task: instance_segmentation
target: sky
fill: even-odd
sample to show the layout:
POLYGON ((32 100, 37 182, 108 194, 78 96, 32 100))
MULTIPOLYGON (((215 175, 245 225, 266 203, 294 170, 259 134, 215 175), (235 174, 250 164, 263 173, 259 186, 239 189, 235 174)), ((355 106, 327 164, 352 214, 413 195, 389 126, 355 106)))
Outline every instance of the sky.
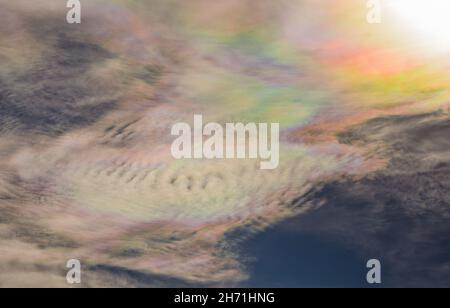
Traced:
MULTIPOLYGON (((446 229, 442 224, 417 223, 427 212, 431 220, 448 215, 448 164, 448 144, 445 139, 448 126, 448 53, 450 49, 443 1, 435 1, 424 9, 419 1, 383 1, 381 24, 368 24, 366 2, 354 0, 292 0, 268 1, 233 0, 218 2, 202 0, 82 1, 82 24, 66 24, 67 9, 62 1, 0 1, 0 249, 0 286, 67 286, 64 273, 66 260, 78 258, 86 268, 84 286, 156 286, 177 285, 234 286, 250 281, 252 273, 235 243, 251 241, 252 234, 259 234, 288 219, 310 214, 321 208, 338 206, 332 199, 342 199, 357 188, 361 192, 351 198, 369 208, 369 213, 390 211, 389 202, 406 217, 398 220, 374 215, 372 222, 381 224, 377 237, 385 233, 382 222, 402 230, 405 220, 418 228, 405 246, 412 251, 446 229), (205 122, 281 123, 280 166, 274 170, 260 170, 258 162, 250 160, 175 160, 170 154, 172 124, 179 122, 192 122, 194 114, 202 114, 205 122), (227 235, 243 227, 247 232, 231 239, 227 235), (391 179, 393 184, 385 188, 385 180, 375 181, 379 176, 391 179), (333 186, 333 197, 322 190, 333 186), (410 194, 423 187, 428 193, 410 194), (380 194, 393 197, 386 201, 380 194)), ((337 221, 323 218, 321 227, 349 239, 355 225, 340 217, 341 227, 333 229, 337 221)), ((432 272, 446 278, 442 262, 432 272)), ((385 251, 392 249, 383 239, 377 247, 385 251)), ((360 210, 350 207, 344 211, 344 217, 360 210)), ((364 244, 366 238, 352 240, 364 244)))

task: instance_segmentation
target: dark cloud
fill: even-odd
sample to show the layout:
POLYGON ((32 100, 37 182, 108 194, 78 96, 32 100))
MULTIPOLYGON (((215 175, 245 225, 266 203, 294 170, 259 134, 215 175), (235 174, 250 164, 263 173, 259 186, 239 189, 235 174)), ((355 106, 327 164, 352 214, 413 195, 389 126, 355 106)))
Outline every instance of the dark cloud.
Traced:
POLYGON ((114 86, 107 88, 91 74, 90 69, 95 65, 101 65, 104 61, 114 58, 114 55, 99 45, 89 40, 82 30, 71 30, 58 20, 53 22, 50 16, 48 20, 27 20, 27 31, 35 39, 45 45, 47 49, 39 59, 33 62, 25 72, 18 72, 13 75, 0 75, 0 131, 4 133, 10 131, 31 131, 51 135, 58 135, 71 129, 91 124, 115 106, 117 99, 114 86))
MULTIPOLYGON (((383 262, 384 286, 405 287, 450 287, 450 197, 448 193, 450 189, 449 149, 450 119, 445 113, 377 118, 340 135, 340 141, 347 143, 365 145, 379 144, 375 151, 389 159, 390 163, 386 169, 370 174, 361 179, 348 178, 343 180, 325 183, 307 197, 312 202, 323 205, 307 214, 287 221, 268 231, 266 235, 251 237, 241 245, 244 255, 251 257, 256 250, 257 255, 271 254, 273 259, 289 260, 288 254, 302 258, 309 257, 306 252, 299 253, 299 249, 315 249, 315 260, 307 267, 302 267, 302 260, 296 259, 284 267, 292 269, 271 277, 269 266, 277 263, 270 261, 268 267, 261 268, 261 261, 250 262, 253 274, 251 283, 258 283, 257 279, 266 276, 274 278, 286 277, 285 281, 281 278, 281 285, 295 282, 289 280, 293 269, 302 268, 307 272, 298 273, 297 279, 307 286, 328 284, 326 273, 321 266, 325 264, 341 264, 334 259, 339 257, 342 246, 350 247, 356 256, 346 256, 357 260, 356 270, 365 269, 365 263, 358 260, 376 258, 383 262), (316 275, 305 281, 304 277, 311 267, 316 268, 316 275), (274 247, 287 238, 298 238, 280 248, 274 247), (320 241, 331 241, 335 244, 320 244, 320 241), (321 282, 317 283, 317 275, 322 275, 321 282), (307 244, 312 238, 316 238, 312 244, 307 244), (324 258, 329 261, 319 263, 324 258)), ((348 281, 339 280, 339 285, 353 284, 351 274, 356 269, 348 264, 348 281)), ((242 228, 234 236, 245 238, 242 228)), ((335 267, 332 271, 344 274, 335 267)))
POLYGON ((89 285, 92 283, 108 286, 119 287, 158 287, 163 288, 167 287, 176 288, 198 288, 205 287, 204 284, 186 281, 168 276, 152 274, 120 267, 103 264, 99 264, 97 265, 89 266, 85 273, 87 277, 83 285, 89 285))
POLYGON ((144 67, 138 70, 135 74, 136 78, 138 78, 149 84, 154 84, 160 79, 163 74, 163 69, 161 66, 155 65, 145 65, 144 67))
POLYGON ((54 248, 78 248, 79 246, 76 242, 70 239, 63 236, 50 231, 43 227, 28 222, 25 224, 23 223, 15 225, 9 237, 19 239, 22 241, 36 245, 39 249, 54 248))
POLYGON ((450 227, 448 223, 450 216, 450 186, 449 149, 450 119, 445 113, 437 113, 408 116, 396 116, 376 119, 355 128, 341 136, 341 140, 352 143, 365 142, 380 142, 384 145, 381 151, 390 161, 387 169, 367 176, 360 180, 348 180, 340 182, 328 183, 316 194, 315 199, 326 201, 324 206, 310 216, 309 226, 313 229, 320 229, 331 234, 340 234, 342 238, 356 242, 377 257, 390 263, 390 282, 396 286, 450 286, 450 227))

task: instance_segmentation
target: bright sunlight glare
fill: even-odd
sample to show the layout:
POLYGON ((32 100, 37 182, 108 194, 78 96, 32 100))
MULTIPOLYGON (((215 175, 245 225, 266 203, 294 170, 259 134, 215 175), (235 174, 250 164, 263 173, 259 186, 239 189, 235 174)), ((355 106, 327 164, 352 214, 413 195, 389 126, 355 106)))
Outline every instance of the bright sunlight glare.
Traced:
POLYGON ((419 43, 438 52, 450 52, 450 0, 388 0, 387 7, 396 17, 397 21, 410 32, 412 33, 419 43))

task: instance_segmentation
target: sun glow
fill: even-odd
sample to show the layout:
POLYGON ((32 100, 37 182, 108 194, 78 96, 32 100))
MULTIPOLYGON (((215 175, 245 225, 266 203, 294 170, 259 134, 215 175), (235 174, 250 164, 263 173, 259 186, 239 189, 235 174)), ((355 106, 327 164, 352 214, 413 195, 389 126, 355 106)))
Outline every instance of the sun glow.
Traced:
POLYGON ((450 52, 450 0, 388 0, 387 7, 390 13, 394 15, 396 19, 407 31, 412 33, 419 43, 425 47, 430 48, 438 52, 450 52))

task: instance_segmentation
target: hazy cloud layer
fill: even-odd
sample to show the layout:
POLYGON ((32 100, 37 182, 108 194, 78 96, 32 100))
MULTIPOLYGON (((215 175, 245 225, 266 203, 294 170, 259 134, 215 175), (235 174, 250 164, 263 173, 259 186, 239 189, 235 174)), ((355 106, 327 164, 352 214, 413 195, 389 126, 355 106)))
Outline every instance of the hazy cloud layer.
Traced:
MULTIPOLYGON (((349 230, 345 220, 358 212, 352 206, 376 213, 366 219, 378 227, 372 231, 361 225, 361 233, 384 232, 396 237, 411 229, 403 247, 411 256, 419 246, 428 250, 417 258, 435 258, 428 239, 437 235, 441 245, 446 244, 444 220, 448 212, 446 113, 406 116, 445 109, 448 99, 445 64, 435 65, 381 37, 383 32, 366 39, 369 31, 356 1, 339 1, 334 10, 327 10, 327 1, 202 1, 91 1, 84 3, 82 25, 68 25, 65 21, 66 8, 60 0, 0 2, 0 237, 0 286, 65 286, 65 262, 78 257, 86 269, 84 286, 235 286, 247 280, 249 272, 234 245, 286 218, 311 212, 321 206, 336 207, 328 198, 342 199, 345 218, 325 221, 330 230, 349 230), (202 114, 207 122, 279 122, 282 126, 280 167, 272 171, 259 170, 259 162, 246 160, 176 161, 170 156, 170 126, 181 121, 191 122, 194 113, 202 114), (356 16, 357 27, 347 24, 346 16, 356 16)), ((374 233, 376 246, 399 254, 374 233)), ((433 272, 444 274, 445 257, 433 272)))

